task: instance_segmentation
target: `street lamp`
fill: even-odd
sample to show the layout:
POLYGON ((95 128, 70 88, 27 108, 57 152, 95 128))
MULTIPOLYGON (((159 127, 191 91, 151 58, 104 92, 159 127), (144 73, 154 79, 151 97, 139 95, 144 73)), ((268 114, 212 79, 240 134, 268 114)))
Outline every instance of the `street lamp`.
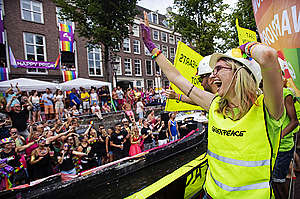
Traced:
POLYGON ((114 61, 111 61, 112 68, 114 73, 115 79, 115 87, 117 87, 117 77, 118 65, 121 63, 118 61, 112 60, 114 61))

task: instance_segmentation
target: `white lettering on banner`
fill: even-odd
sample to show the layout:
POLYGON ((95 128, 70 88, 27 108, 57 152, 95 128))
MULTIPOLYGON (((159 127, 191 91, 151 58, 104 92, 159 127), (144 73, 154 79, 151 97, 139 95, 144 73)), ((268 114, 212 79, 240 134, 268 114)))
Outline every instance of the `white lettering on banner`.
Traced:
POLYGON ((300 14, 299 12, 297 17, 297 11, 296 6, 292 6, 290 9, 284 10, 282 12, 281 21, 281 25, 280 22, 279 15, 275 14, 273 19, 271 23, 270 23, 264 28, 263 29, 260 35, 261 37, 262 42, 267 44, 270 45, 274 43, 281 37, 300 32, 300 14), (292 19, 289 19, 289 11, 291 11, 291 13, 292 19), (292 21, 293 25, 290 25, 292 21))
POLYGON ((297 20, 297 15, 296 6, 293 6, 291 7, 293 20, 295 32, 299 32, 300 28, 300 15, 299 13, 298 18, 297 20))
POLYGON ((252 0, 253 10, 254 8, 254 13, 255 15, 257 11, 260 7, 263 1, 264 0, 252 0))

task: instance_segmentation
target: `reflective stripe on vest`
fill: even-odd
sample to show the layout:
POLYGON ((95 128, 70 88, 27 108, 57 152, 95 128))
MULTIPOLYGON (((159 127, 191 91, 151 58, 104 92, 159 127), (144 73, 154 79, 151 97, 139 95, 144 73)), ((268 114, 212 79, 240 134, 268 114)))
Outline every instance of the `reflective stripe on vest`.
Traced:
POLYGON ((253 184, 239 187, 231 187, 220 182, 213 178, 212 173, 211 175, 211 171, 210 173, 211 177, 214 181, 216 185, 217 185, 224 190, 229 191, 244 191, 257 189, 270 188, 269 183, 270 182, 265 182, 253 184))
POLYGON ((257 161, 250 161, 238 160, 221 156, 214 153, 209 150, 207 151, 208 155, 218 160, 226 163, 235 165, 239 166, 250 167, 254 167, 270 165, 270 161, 269 159, 265 160, 257 161))

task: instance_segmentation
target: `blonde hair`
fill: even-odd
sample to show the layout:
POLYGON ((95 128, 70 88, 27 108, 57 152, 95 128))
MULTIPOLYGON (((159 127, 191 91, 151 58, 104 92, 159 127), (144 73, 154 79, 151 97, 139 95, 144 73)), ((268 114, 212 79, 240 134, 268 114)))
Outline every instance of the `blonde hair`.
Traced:
POLYGON ((236 70, 236 75, 234 76, 235 80, 234 90, 239 102, 238 105, 239 112, 236 116, 233 111, 233 110, 229 105, 227 100, 223 98, 219 101, 219 108, 217 112, 222 113, 226 116, 228 112, 231 112, 233 120, 237 120, 243 117, 249 110, 253 104, 255 104, 259 91, 258 87, 253 76, 249 70, 244 66, 240 63, 231 59, 227 58, 222 58, 219 60, 221 60, 225 61, 227 65, 231 67, 235 72, 236 70))

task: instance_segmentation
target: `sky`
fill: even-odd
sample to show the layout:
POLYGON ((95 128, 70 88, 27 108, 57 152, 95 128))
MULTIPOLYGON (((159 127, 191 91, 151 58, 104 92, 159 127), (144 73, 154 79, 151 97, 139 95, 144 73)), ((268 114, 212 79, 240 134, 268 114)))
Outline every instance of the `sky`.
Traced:
MULTIPOLYGON (((157 11, 161 14, 166 14, 166 8, 170 6, 172 7, 174 0, 138 0, 138 5, 143 7, 154 11, 159 10, 157 11)), ((225 0, 223 1, 231 6, 232 6, 238 1, 236 0, 225 0)))

